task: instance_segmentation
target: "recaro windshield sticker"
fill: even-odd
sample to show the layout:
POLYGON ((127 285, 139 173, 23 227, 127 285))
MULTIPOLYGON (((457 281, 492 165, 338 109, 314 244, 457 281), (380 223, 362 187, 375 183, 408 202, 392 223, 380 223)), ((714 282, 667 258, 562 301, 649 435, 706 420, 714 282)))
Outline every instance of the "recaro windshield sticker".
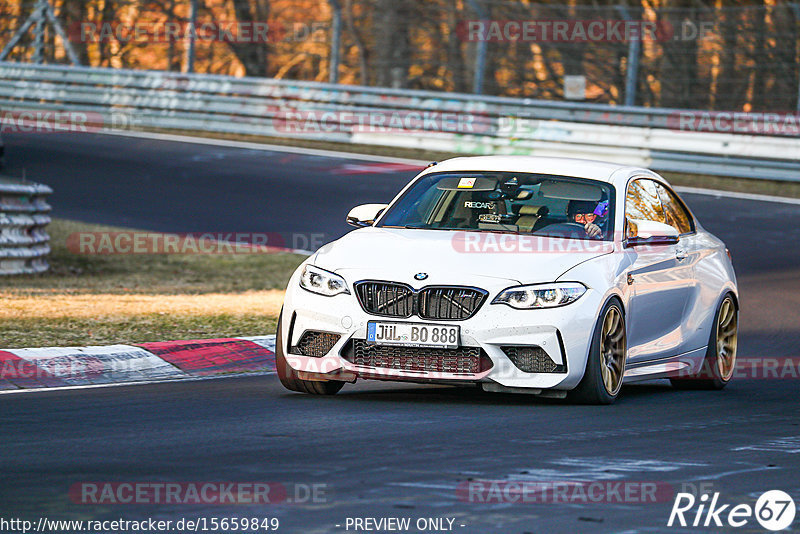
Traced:
POLYGON ((465 208, 480 209, 495 209, 497 203, 493 202, 466 201, 465 200, 464 205, 465 208))

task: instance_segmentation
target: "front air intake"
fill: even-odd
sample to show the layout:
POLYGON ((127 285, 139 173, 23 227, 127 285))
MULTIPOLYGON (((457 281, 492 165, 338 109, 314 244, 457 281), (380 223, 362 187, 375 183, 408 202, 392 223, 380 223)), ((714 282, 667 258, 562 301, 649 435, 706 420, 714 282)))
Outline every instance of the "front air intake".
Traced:
POLYGON ((290 352, 312 357, 322 357, 328 354, 341 337, 339 334, 317 331, 305 331, 295 347, 290 352))
POLYGON ((566 372, 566 366, 557 364, 552 360, 545 350, 538 346, 532 345, 522 346, 503 346, 501 349, 516 367, 524 372, 531 373, 562 373, 566 372))
POLYGON ((341 354, 343 358, 358 366, 363 367, 409 371, 446 373, 457 374, 477 374, 492 368, 492 361, 480 347, 462 347, 454 349, 376 345, 367 344, 365 340, 353 339, 346 344, 341 354))

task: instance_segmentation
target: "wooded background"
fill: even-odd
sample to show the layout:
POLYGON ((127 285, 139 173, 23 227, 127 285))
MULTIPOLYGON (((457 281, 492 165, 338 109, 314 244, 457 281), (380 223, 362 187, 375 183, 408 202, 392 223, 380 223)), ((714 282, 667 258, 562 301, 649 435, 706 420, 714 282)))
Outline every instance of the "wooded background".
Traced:
MULTIPOLYGON (((635 104, 647 106, 725 110, 792 112, 797 109, 800 72, 800 7, 796 4, 766 0, 628 0, 624 10, 633 20, 652 21, 680 32, 697 33, 696 37, 641 41, 635 104)), ((479 43, 467 39, 461 30, 468 21, 483 19, 502 21, 561 20, 622 20, 619 0, 596 0, 592 3, 491 0, 338 0, 342 14, 338 83, 472 93, 479 43)), ((328 0, 197 0, 197 22, 267 22, 271 28, 269 43, 196 41, 194 72, 271 77, 296 80, 327 81, 330 76, 333 8, 328 0)), ((565 75, 575 74, 587 76, 586 101, 619 104, 624 102, 626 70, 630 54, 629 42, 544 42, 516 40, 487 42, 482 88, 483 94, 563 100, 565 75)), ((63 27, 72 32, 82 23, 188 22, 191 0, 50 0, 63 27)), ((104 39, 87 42, 78 38, 71 39, 83 65, 179 71, 186 69, 187 39, 162 41, 104 39)), ((4 45, 35 8, 35 0, 3 0, 0 4, 0 47, 4 45)), ((50 26, 45 28, 45 63, 68 63, 61 42, 50 26)), ((34 32, 29 32, 7 58, 14 61, 30 61, 34 32)))

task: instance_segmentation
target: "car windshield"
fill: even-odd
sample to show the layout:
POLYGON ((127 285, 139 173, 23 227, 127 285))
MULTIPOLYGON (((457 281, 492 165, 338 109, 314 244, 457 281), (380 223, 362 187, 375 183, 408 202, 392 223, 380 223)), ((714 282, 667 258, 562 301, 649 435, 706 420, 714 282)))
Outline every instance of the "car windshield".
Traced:
POLYGON ((421 178, 390 207, 376 226, 387 227, 494 232, 505 232, 584 239, 613 240, 614 187, 606 183, 592 180, 542 174, 483 171, 485 172, 433 173, 421 178))

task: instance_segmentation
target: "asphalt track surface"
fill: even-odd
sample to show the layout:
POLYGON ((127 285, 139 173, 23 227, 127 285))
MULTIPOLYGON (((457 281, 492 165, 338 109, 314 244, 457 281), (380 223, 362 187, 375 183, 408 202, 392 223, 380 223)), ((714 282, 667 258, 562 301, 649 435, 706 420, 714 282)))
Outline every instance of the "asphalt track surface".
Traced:
MULTIPOLYGON (((328 399, 287 393, 273 376, 64 391, 0 395, 0 517, 128 519, 198 517, 279 517, 282 532, 345 532, 346 517, 454 517, 454 532, 713 532, 717 528, 666 528, 672 502, 520 503, 467 503, 456 493, 460 483, 481 480, 657 482, 676 491, 696 487, 719 493, 722 503, 752 503, 764 490, 781 489, 800 501, 800 377, 735 380, 723 392, 675 391, 664 381, 626 386, 618 403, 609 407, 573 406, 561 401, 481 393, 471 389, 361 382, 328 399), (325 502, 234 506, 73 504, 67 495, 71 484, 84 481, 180 482, 195 481, 273 481, 291 489, 297 484, 325 484, 325 502)), ((54 216, 161 231, 301 232, 336 236, 348 231, 342 217, 352 205, 388 200, 415 172, 343 173, 364 161, 106 136, 50 134, 5 136, 8 169, 53 186, 54 216)), ((741 291, 740 357, 798 357, 800 330, 800 206, 699 195, 683 195, 704 226, 725 240, 733 254, 741 291)), ((753 519, 740 532, 764 532, 753 519)))

